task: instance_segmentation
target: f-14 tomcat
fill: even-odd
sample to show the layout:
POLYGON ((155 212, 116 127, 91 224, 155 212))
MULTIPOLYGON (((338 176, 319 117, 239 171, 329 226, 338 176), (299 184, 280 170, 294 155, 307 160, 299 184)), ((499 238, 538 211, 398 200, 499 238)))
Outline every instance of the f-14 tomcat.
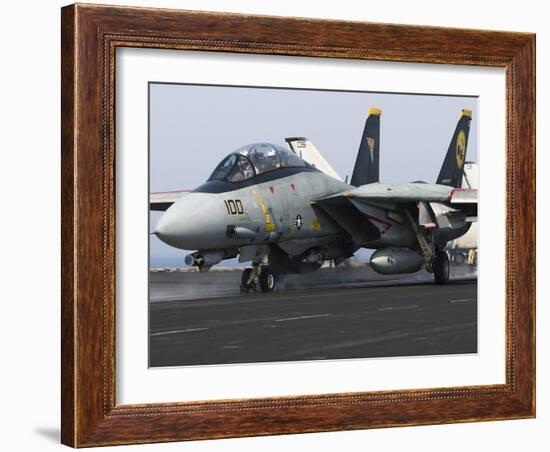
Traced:
POLYGON ((370 262, 372 269, 383 274, 412 273, 423 268, 433 273, 436 284, 445 284, 449 281, 450 265, 447 255, 443 250, 448 242, 466 233, 477 216, 477 190, 461 189, 471 116, 470 110, 462 111, 435 184, 421 182, 386 184, 379 182, 380 126, 381 110, 371 109, 367 118, 350 183, 342 181, 306 138, 288 138, 289 149, 275 144, 259 143, 244 146, 231 153, 220 162, 206 182, 191 192, 151 194, 151 210, 165 210, 153 232, 165 243, 177 248, 196 251, 186 256, 185 262, 204 271, 226 259, 238 257, 240 262, 251 262, 251 267, 244 270, 241 281, 241 290, 273 291, 280 276, 291 273, 304 273, 318 270, 326 260, 332 260, 337 265, 354 254, 360 248, 374 249, 370 262))

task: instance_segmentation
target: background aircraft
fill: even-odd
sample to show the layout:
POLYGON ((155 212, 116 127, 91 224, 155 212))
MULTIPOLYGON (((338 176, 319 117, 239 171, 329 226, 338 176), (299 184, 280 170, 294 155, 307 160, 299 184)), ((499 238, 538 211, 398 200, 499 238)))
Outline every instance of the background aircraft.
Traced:
POLYGON ((292 151, 270 143, 258 143, 242 147, 224 158, 206 182, 190 193, 178 192, 153 194, 150 201, 152 210, 165 210, 153 233, 166 243, 177 248, 197 251, 186 257, 186 263, 204 271, 223 260, 238 256, 240 262, 252 262, 252 267, 244 270, 241 283, 242 291, 258 288, 265 292, 272 291, 279 276, 288 273, 303 273, 316 270, 328 259, 338 264, 362 247, 378 250, 371 256, 370 263, 374 270, 384 274, 411 273, 423 267, 434 274, 436 284, 448 282, 450 269, 447 254, 442 250, 448 242, 465 234, 477 215, 477 190, 461 189, 471 112, 463 109, 436 183, 378 184, 380 137, 380 110, 371 108, 366 122, 350 184, 343 182, 315 148, 305 139, 298 138, 286 139, 292 151))

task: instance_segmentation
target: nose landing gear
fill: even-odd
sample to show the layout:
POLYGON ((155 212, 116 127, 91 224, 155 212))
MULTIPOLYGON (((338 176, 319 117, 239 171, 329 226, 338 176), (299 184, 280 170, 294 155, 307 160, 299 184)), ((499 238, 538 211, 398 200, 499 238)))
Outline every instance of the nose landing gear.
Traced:
POLYGON ((254 264, 252 268, 248 268, 243 271, 240 288, 242 293, 247 293, 251 290, 256 291, 261 290, 261 292, 273 292, 277 281, 274 271, 268 266, 258 264, 254 264))

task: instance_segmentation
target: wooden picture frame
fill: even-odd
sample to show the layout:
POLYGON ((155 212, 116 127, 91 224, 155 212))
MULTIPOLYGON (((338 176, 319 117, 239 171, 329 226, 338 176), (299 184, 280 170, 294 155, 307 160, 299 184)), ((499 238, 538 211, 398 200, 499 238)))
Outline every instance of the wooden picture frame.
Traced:
POLYGON ((534 34, 290 18, 75 4, 62 8, 62 356, 62 443, 75 447, 202 439, 508 419, 535 417, 535 38, 534 34), (138 47, 337 58, 502 67, 506 72, 506 384, 498 385, 425 389, 199 402, 180 402, 123 406, 115 404, 115 122, 114 90, 117 47, 138 47))

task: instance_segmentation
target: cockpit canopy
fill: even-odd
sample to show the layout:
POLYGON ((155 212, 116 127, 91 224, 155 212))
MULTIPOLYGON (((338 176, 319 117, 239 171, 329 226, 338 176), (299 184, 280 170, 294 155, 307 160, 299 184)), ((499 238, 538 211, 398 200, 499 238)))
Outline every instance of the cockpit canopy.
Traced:
POLYGON ((290 167, 305 167, 309 165, 299 157, 291 151, 279 145, 267 143, 256 143, 241 147, 226 157, 216 168, 208 180, 222 180, 230 182, 240 182, 261 174, 281 168, 290 167))

